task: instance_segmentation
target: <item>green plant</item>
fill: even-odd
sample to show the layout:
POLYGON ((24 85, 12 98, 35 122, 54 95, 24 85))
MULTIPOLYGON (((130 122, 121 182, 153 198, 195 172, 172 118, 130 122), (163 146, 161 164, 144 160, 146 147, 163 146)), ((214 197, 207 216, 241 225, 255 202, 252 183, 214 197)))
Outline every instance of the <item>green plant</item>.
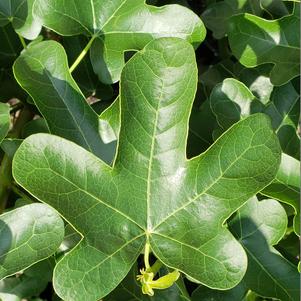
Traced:
POLYGON ((299 191, 300 187, 298 122, 299 108, 299 5, 297 1, 248 1, 151 1, 147 4, 142 0, 80 0, 73 1, 51 0, 7 0, 0 4, 1 67, 0 126, 0 286, 0 300, 45 300, 88 301, 147 300, 236 301, 269 300, 295 301, 299 299, 300 284, 298 271, 300 220, 299 191))

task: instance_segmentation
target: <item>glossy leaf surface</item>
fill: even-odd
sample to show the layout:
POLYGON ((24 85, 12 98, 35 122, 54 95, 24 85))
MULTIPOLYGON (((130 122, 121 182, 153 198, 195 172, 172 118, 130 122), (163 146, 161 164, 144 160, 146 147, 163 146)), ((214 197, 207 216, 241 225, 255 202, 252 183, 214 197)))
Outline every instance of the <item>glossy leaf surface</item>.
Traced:
MULTIPOLYGON (((289 140, 291 145, 299 146, 300 142, 296 132, 297 125, 294 121, 295 117, 291 115, 294 108, 299 107, 299 96, 295 91, 291 83, 275 89, 271 97, 271 101, 264 105, 256 98, 244 84, 234 79, 226 79, 214 88, 210 97, 210 103, 212 110, 216 117, 218 123, 223 131, 236 122, 256 112, 263 112, 271 117, 273 127, 275 130, 283 147, 283 151, 287 150, 287 144, 282 142, 289 140), (286 101, 282 102, 285 97, 286 101)), ((268 196, 289 204, 293 207, 296 213, 295 222, 295 229, 296 233, 300 233, 299 227, 300 225, 299 219, 300 209, 299 201, 300 195, 300 174, 299 176, 300 165, 299 161, 283 153, 281 165, 274 182, 266 188, 263 193, 268 196)))
POLYGON ((278 141, 271 128, 269 119, 264 114, 256 114, 233 126, 203 154, 190 160, 186 160, 186 144, 188 128, 188 120, 197 85, 197 71, 193 47, 182 39, 164 38, 150 43, 126 63, 121 78, 121 124, 117 157, 112 168, 84 149, 61 138, 45 134, 37 134, 26 139, 16 153, 13 164, 13 173, 16 181, 37 198, 56 208, 83 237, 82 241, 57 264, 54 275, 54 288, 63 299, 82 300, 83 291, 87 300, 98 300, 114 289, 126 275, 148 240, 155 256, 168 267, 177 269, 207 286, 221 289, 232 288, 242 280, 247 265, 245 252, 224 225, 225 220, 251 197, 271 182, 277 171, 280 160, 280 149, 278 141))
POLYGON ((12 21, 12 24, 17 33, 23 36, 28 39, 32 40, 37 37, 41 30, 42 26, 38 19, 33 16, 33 11, 32 11, 34 0, 2 0, 0 3, 0 26, 3 26, 12 21))
POLYGON ((0 281, 0 301, 23 301, 26 297, 27 301, 31 297, 37 296, 44 291, 49 281, 51 281, 54 262, 50 258, 37 263, 18 275, 11 277, 6 278, 0 281))
POLYGON ((285 233, 287 221, 286 212, 278 202, 272 199, 264 200, 259 202, 256 198, 252 198, 238 212, 236 217, 231 222, 229 227, 242 244, 248 255, 248 268, 245 276, 240 284, 234 288, 228 291, 218 291, 200 287, 193 294, 193 301, 202 300, 207 301, 230 301, 232 300, 241 301, 250 289, 251 290, 262 296, 275 298, 284 301, 295 301, 299 300, 299 292, 300 288, 299 277, 297 267, 293 265, 287 260, 272 246, 278 243, 285 233))
POLYGON ((279 15, 283 14, 284 15, 289 13, 283 1, 279 0, 264 1, 260 0, 255 1, 251 0, 224 0, 212 4, 208 7, 202 15, 205 25, 212 31, 215 38, 219 39, 225 36, 227 32, 227 28, 230 17, 242 13, 251 13, 260 16, 270 7, 272 8, 272 11, 279 15))
POLYGON ((191 11, 184 7, 177 5, 169 5, 158 8, 150 5, 146 5, 144 0, 116 0, 112 1, 100 0, 79 0, 65 1, 63 6, 61 0, 36 0, 34 8, 35 14, 39 17, 45 26, 57 32, 62 35, 76 35, 83 34, 87 36, 95 38, 91 51, 91 59, 94 70, 98 75, 102 82, 110 84, 119 80, 122 68, 124 64, 124 52, 127 51, 142 49, 147 43, 154 39, 162 37, 177 37, 185 39, 191 43, 197 45, 205 38, 205 28, 201 20, 191 11))
POLYGON ((279 170, 274 181, 262 191, 262 194, 266 195, 286 203, 292 206, 296 214, 294 221, 294 229, 297 234, 300 234, 300 161, 285 154, 282 154, 282 158, 279 170))
POLYGON ((270 116, 273 128, 274 128, 284 152, 295 157, 299 157, 300 138, 298 136, 297 131, 299 116, 300 97, 291 82, 279 87, 274 88, 269 101, 263 104, 260 100, 256 98, 252 92, 242 83, 232 78, 227 78, 221 83, 215 86, 210 96, 210 105, 213 112, 220 127, 224 130, 228 128, 234 123, 245 117, 257 112, 262 112, 270 116))
POLYGON ((254 197, 238 212, 237 216, 230 224, 231 231, 237 236, 247 252, 248 258, 248 269, 243 281, 248 288, 262 296, 271 297, 286 301, 295 301, 299 300, 300 285, 299 274, 296 267, 288 261, 272 246, 278 243, 285 233, 287 224, 286 213, 282 207, 277 201, 269 199, 258 202, 254 197))
POLYGON ((270 74, 271 82, 275 85, 281 85, 286 83, 293 78, 299 75, 300 71, 300 60, 299 56, 300 50, 300 29, 299 4, 296 3, 294 14, 276 20, 270 21, 247 13, 234 16, 230 19, 228 34, 230 47, 233 53, 240 63, 250 68, 261 64, 270 63, 275 64, 270 74))
POLYGON ((51 133, 55 134, 75 142, 100 157, 106 162, 111 163, 114 155, 114 146, 104 144, 101 139, 99 133, 99 123, 98 116, 88 104, 85 98, 70 74, 64 49, 59 43, 52 41, 42 42, 30 47, 17 59, 14 65, 14 73, 20 85, 30 94, 39 110, 46 120, 51 133))
POLYGON ((1 243, 0 248, 0 279, 4 278, 30 266, 37 262, 50 256, 56 251, 63 239, 64 235, 64 225, 62 220, 52 208, 43 204, 32 204, 21 207, 0 215, 0 239, 1 243))

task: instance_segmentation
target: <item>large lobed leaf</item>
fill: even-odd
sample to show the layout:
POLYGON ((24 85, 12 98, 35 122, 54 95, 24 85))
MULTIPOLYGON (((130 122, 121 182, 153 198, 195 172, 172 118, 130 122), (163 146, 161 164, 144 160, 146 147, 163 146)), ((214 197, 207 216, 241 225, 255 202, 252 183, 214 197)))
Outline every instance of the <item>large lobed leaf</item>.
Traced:
POLYGON ((193 47, 182 39, 164 38, 151 42, 126 63, 122 73, 120 87, 121 122, 118 153, 112 168, 84 149, 61 138, 45 134, 38 134, 27 138, 16 153, 13 164, 13 173, 16 181, 37 198, 55 208, 83 237, 80 243, 57 264, 54 275, 54 288, 63 299, 78 301, 85 293, 85 300, 98 300, 114 289, 126 275, 148 241, 155 256, 166 265, 181 271, 190 277, 212 288, 226 289, 233 287, 241 281, 247 266, 246 254, 240 245, 224 225, 225 220, 251 197, 271 182, 277 171, 280 160, 280 147, 267 116, 260 114, 254 115, 233 126, 204 153, 190 160, 186 160, 186 144, 188 129, 188 121, 197 85, 197 69, 193 47))
MULTIPOLYGON (((291 83, 275 88, 271 97, 271 101, 264 105, 256 98, 244 84, 234 79, 228 78, 221 83, 215 86, 210 96, 210 104, 213 112, 219 125, 223 131, 239 120, 251 115, 256 112, 263 112, 270 116, 272 121, 272 125, 279 139, 284 153, 285 151, 294 152, 295 148, 300 146, 300 141, 297 132, 298 120, 293 113, 299 105, 299 96, 291 83)), ((275 179, 271 184, 262 191, 263 194, 289 204, 294 208, 296 215, 294 221, 294 228, 296 233, 299 234, 300 218, 300 207, 299 203, 300 195, 300 162, 287 154, 283 153, 281 163, 275 179)))
POLYGON ((50 256, 57 250, 64 237, 64 225, 62 220, 54 210, 48 206, 43 204, 31 204, 13 210, 0 215, 0 239, 1 243, 0 248, 0 279, 4 278, 30 266, 37 262, 50 256))
POLYGON ((248 257, 248 269, 241 283, 234 288, 228 291, 216 291, 201 287, 194 292, 193 296, 193 300, 199 300, 200 296, 205 296, 204 301, 210 300, 215 301, 221 300, 226 301, 231 300, 240 301, 247 294, 248 290, 252 290, 261 296, 273 298, 284 301, 299 301, 300 284, 299 275, 296 267, 283 257, 273 246, 279 242, 283 237, 286 231, 287 225, 287 219, 285 210, 277 201, 270 199, 259 201, 254 197, 247 202, 238 212, 236 216, 230 223, 230 229, 240 241, 247 253, 248 257))
POLYGON ((300 71, 300 59, 299 55, 300 51, 300 4, 296 2, 296 6, 293 14, 284 17, 273 21, 267 20, 261 18, 247 13, 238 15, 231 17, 228 32, 230 46, 234 55, 241 63, 247 67, 254 67, 261 64, 270 63, 275 64, 270 74, 271 82, 275 85, 281 85, 286 83, 293 78, 299 75, 300 71))
POLYGON ((197 45, 204 40, 206 32, 205 28, 201 20, 190 10, 184 7, 177 5, 167 5, 160 8, 145 4, 145 0, 115 0, 111 1, 103 0, 70 0, 66 1, 56 0, 36 0, 34 6, 34 11, 36 15, 46 27, 66 36, 83 34, 95 39, 90 52, 92 64, 95 72, 101 81, 109 84, 113 82, 117 82, 120 78, 121 71, 124 64, 124 52, 129 51, 142 49, 150 40, 162 37, 179 37, 185 39, 191 43, 197 45))

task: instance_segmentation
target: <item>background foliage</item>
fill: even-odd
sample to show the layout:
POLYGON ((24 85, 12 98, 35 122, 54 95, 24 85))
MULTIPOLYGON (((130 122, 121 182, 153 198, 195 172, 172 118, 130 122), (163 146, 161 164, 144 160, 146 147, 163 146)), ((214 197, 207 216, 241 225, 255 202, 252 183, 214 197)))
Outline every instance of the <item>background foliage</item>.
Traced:
MULTIPOLYGON (((247 301, 272 300, 299 301, 300 284, 298 271, 300 222, 300 162, 299 99, 300 47, 300 3, 296 0, 204 0, 200 1, 178 0, 121 1, 3 0, 0 4, 0 277, 0 301, 32 300, 61 300, 62 295, 71 300, 97 300, 99 296, 108 301, 126 300, 247 301), (127 199, 138 197, 144 186, 129 174, 122 173, 112 178, 97 158, 108 164, 113 162, 119 136, 119 156, 116 163, 126 164, 133 173, 143 175, 143 165, 138 153, 147 153, 148 140, 142 135, 155 120, 166 127, 173 126, 178 130, 161 141, 161 148, 169 142, 176 151, 161 159, 174 164, 166 164, 165 174, 173 174, 173 167, 180 164, 180 154, 184 151, 189 159, 208 151, 190 162, 201 165, 202 178, 196 191, 201 195, 204 187, 211 186, 219 157, 225 165, 236 162, 238 167, 228 174, 236 180, 224 190, 222 180, 212 193, 225 203, 227 198, 233 202, 226 209, 221 206, 214 208, 220 215, 208 221, 202 211, 196 216, 196 208, 188 209, 162 225, 160 235, 151 237, 155 255, 169 267, 176 267, 180 261, 182 274, 175 284, 165 290, 156 290, 153 297, 143 295, 136 276, 143 263, 143 255, 138 256, 145 242, 139 226, 144 225, 142 202, 138 214, 135 207, 123 208, 116 205, 122 198, 117 197, 113 183, 119 186, 127 199), (114 236, 109 237, 109 231, 121 231, 127 245, 134 233, 139 239, 121 256, 124 263, 101 267, 107 272, 98 279, 93 271, 90 281, 78 286, 81 275, 68 272, 84 266, 89 272, 105 258, 98 251, 115 252, 123 243, 114 236), (97 218, 106 211, 97 207, 87 215, 83 214, 95 195, 100 198, 110 194, 116 208, 122 208, 133 221, 129 231, 122 216, 108 218, 108 225, 117 225, 116 229, 98 227, 97 218), (184 103, 176 104, 170 114, 159 114, 157 73, 166 87, 179 76, 182 81, 173 92, 174 100, 184 98, 184 103), (226 262, 227 272, 222 272, 223 265, 205 262, 200 269, 192 251, 195 241, 213 240, 212 245, 204 243, 202 251, 226 262), (248 151, 247 141, 262 148, 249 154, 254 163, 248 164, 241 160, 235 160, 235 150, 248 151), (70 195, 72 183, 80 187, 85 182, 85 190, 70 195), (141 100, 144 96, 156 108, 158 117, 152 117, 153 110, 141 100), (253 141, 248 127, 259 133, 253 141), (267 117, 271 119, 275 137, 269 129, 267 117), (129 152, 129 140, 138 151, 129 152), (184 140, 188 130, 188 145, 177 143, 184 140), (180 38, 173 40, 155 40, 164 37, 180 38), (238 261, 241 270, 231 270, 238 261), (264 165, 256 163, 257 153, 264 165), (208 268, 208 274, 200 275, 201 270, 208 268), (173 74, 166 73, 167 68, 173 68, 173 74), (224 219, 228 219, 225 228, 221 227, 224 219), (72 207, 72 200, 77 200, 76 208, 72 207), (171 237, 182 244, 171 243, 171 237), (107 269, 113 271, 114 277, 110 277, 107 269), (186 255, 183 245, 190 247, 186 255), (132 58, 133 54, 142 49, 141 53, 132 58), (136 86, 144 88, 139 93, 136 86), (225 253, 224 245, 230 246, 225 253), (70 295, 70 286, 75 293, 70 295)), ((175 182, 182 187, 174 196, 174 189, 164 190, 164 182, 156 185, 165 199, 180 204, 183 190, 194 189, 191 183, 197 181, 198 175, 190 174, 189 182, 175 182)), ((156 215, 148 217, 154 225, 159 224, 160 215, 169 210, 153 200, 156 215)), ((164 266, 159 272, 160 277, 171 271, 164 266)))

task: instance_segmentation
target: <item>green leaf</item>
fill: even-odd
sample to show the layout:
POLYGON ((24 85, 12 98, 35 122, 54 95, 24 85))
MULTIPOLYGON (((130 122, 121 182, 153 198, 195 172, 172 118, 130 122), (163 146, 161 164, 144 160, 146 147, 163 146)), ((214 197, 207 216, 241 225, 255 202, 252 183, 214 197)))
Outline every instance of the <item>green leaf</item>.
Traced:
POLYGON ((218 125, 215 119, 215 117, 211 110, 209 100, 207 100, 198 108, 193 107, 191 113, 189 124, 189 134, 188 139, 187 154, 189 158, 198 155, 202 152, 206 150, 213 142, 213 131, 218 125))
POLYGON ((193 294, 193 300, 216 301, 228 301, 232 300, 239 301, 243 299, 249 289, 262 296, 274 298, 284 301, 298 301, 300 288, 299 277, 297 267, 293 265, 287 260, 272 246, 278 243, 285 233, 287 224, 287 220, 286 213, 282 206, 276 201, 271 199, 267 199, 259 202, 254 196, 240 209, 235 217, 230 223, 230 229, 240 241, 247 253, 248 257, 248 269, 241 283, 234 288, 228 291, 217 291, 202 287, 198 288, 193 294), (205 299, 200 299, 202 295, 205 299))
POLYGON ((238 63, 234 66, 235 72, 237 78, 246 85, 249 89, 263 104, 267 104, 269 101, 274 88, 270 80, 269 75, 273 65, 264 64, 254 68, 247 68, 238 63))
POLYGON ((229 290, 223 291, 212 290, 212 289, 202 286, 199 287, 193 292, 192 297, 192 301, 235 301, 242 301, 247 293, 248 289, 249 288, 246 288, 244 283, 243 281, 233 288, 229 290))
POLYGON ((120 130, 120 100, 118 96, 113 103, 99 115, 99 129, 102 140, 106 143, 109 143, 113 141, 118 139, 120 130))
POLYGON ((282 0, 272 0, 268 1, 258 0, 257 1, 251 0, 225 0, 213 4, 207 7, 201 16, 207 28, 213 31, 213 35, 216 39, 220 39, 225 36, 227 32, 227 28, 230 17, 242 13, 251 13, 260 16, 264 14, 265 10, 269 7, 273 6, 273 12, 276 12, 279 16, 283 15, 288 14, 288 10, 282 0))
POLYGON ((235 234, 246 250, 248 257, 248 270, 243 280, 247 287, 262 296, 271 297, 285 301, 295 301, 299 300, 300 285, 299 274, 296 267, 288 261, 272 246, 278 243, 285 234, 287 223, 286 213, 282 206, 276 201, 271 199, 258 202, 254 197, 243 207, 239 211, 235 219, 230 224, 231 231, 235 234))
POLYGON ((24 272, 17 276, 7 278, 0 281, 0 301, 21 301, 30 297, 37 296, 44 291, 47 285, 51 280, 52 276, 53 266, 54 265, 53 260, 47 259, 32 266, 24 271, 24 272))
POLYGON ((23 140, 22 139, 10 138, 5 138, 0 145, 1 148, 6 154, 9 158, 11 161, 13 157, 18 147, 19 147, 23 140))
POLYGON ((249 68, 257 66, 261 64, 270 63, 275 64, 270 75, 272 83, 277 86, 285 84, 290 80, 299 75, 300 71, 300 60, 299 56, 300 50, 300 27, 299 6, 296 2, 296 7, 294 13, 288 16, 272 21, 263 19, 259 17, 249 14, 241 14, 230 18, 228 34, 230 47, 235 57, 239 59, 240 63, 249 68))
MULTIPOLYGON (((93 73, 93 68, 90 61, 89 57, 84 57, 79 66, 72 73, 73 77, 77 83, 84 95, 88 97, 92 95, 103 100, 111 99, 113 96, 113 90, 111 86, 102 84, 98 79, 97 75, 93 73)), ((70 37, 64 37, 63 41, 63 45, 67 54, 68 61, 71 65, 76 59, 78 55, 86 45, 88 42, 87 38, 83 36, 72 36, 70 37)))
POLYGON ((59 43, 52 41, 45 41, 29 47, 16 61, 14 65, 14 73, 16 78, 19 83, 30 95, 41 113, 46 120, 51 133, 55 134, 75 142, 101 158, 106 162, 110 163, 113 159, 115 146, 112 144, 105 145, 102 141, 99 134, 99 123, 98 116, 88 104, 86 100, 70 73, 68 67, 66 54, 63 47, 59 43))
POLYGON ((239 120, 251 115, 252 113, 257 112, 263 111, 263 105, 259 102, 248 88, 242 83, 237 80, 232 78, 228 78, 221 83, 215 86, 210 96, 210 105, 213 112, 220 127, 224 130, 228 129, 232 125, 239 120))
POLYGON ((42 26, 38 18, 35 18, 32 11, 33 7, 34 0, 2 0, 0 4, 0 27, 4 26, 10 22, 12 22, 12 24, 17 33, 26 38, 32 40, 36 38, 39 34, 41 30, 42 26))
POLYGON ((18 55, 22 48, 22 46, 18 37, 15 33, 10 23, 8 25, 1 27, 0 28, 0 38, 1 42, 0 47, 0 63, 1 67, 10 67, 18 55))
POLYGON ((233 124, 243 118, 257 112, 262 112, 270 116, 272 121, 272 125, 280 141, 283 151, 296 156, 299 154, 300 139, 297 134, 297 129, 299 117, 299 113, 298 109, 300 104, 299 101, 300 99, 298 94, 290 82, 280 87, 275 88, 271 96, 271 100, 264 105, 252 93, 244 84, 234 79, 230 78, 223 81, 223 82, 215 86, 210 96, 210 105, 213 112, 220 127, 224 130, 228 128, 233 124))
POLYGON ((294 219, 294 229, 297 234, 300 234, 300 162, 294 158, 291 157, 285 154, 282 154, 282 158, 280 166, 275 179, 271 184, 264 189, 261 193, 267 196, 271 197, 288 204, 294 208, 296 215, 294 219))
POLYGON ((6 136, 9 130, 10 124, 10 109, 8 105, 4 103, 0 103, 0 145, 2 141, 6 136))
POLYGON ((124 64, 124 51, 140 50, 149 42, 154 39, 162 37, 179 37, 185 39, 191 43, 197 45, 204 40, 206 32, 205 27, 199 17, 187 8, 176 5, 168 5, 160 8, 148 5, 146 5, 144 0, 116 0, 108 2, 103 0, 77 0, 65 2, 63 6, 61 0, 46 0, 42 1, 36 1, 34 7, 35 14, 41 19, 43 25, 63 35, 69 36, 82 34, 95 38, 91 50, 91 61, 95 72, 102 82, 110 84, 119 80, 122 68, 124 64))
POLYGON ((64 233, 64 226, 62 220, 54 210, 43 204, 31 204, 13 210, 7 213, 0 215, 0 238, 1 242, 0 251, 0 279, 4 278, 30 266, 37 262, 50 256, 56 251, 63 239, 64 233))
POLYGON ((272 120, 273 127, 275 130, 279 139, 283 152, 289 155, 299 159, 300 155, 300 138, 298 135, 298 127, 300 115, 300 97, 299 92, 295 89, 293 84, 291 82, 280 87, 276 87, 273 92, 271 96, 271 102, 267 104, 267 106, 264 112, 270 116, 272 120))
POLYGON ((167 300, 178 301, 189 301, 190 299, 188 294, 184 286, 182 279, 179 279, 174 285, 169 288, 164 290, 160 290, 156 291, 155 295, 153 297, 142 294, 141 287, 136 279, 136 275, 138 274, 138 270, 136 266, 135 266, 121 283, 108 297, 104 298, 104 301, 130 301, 134 300, 141 301, 163 301, 167 300))
POLYGON ((245 252, 223 223, 252 196, 269 184, 276 174, 280 161, 280 146, 267 117, 262 114, 256 114, 233 126, 203 154, 190 160, 186 160, 186 144, 188 129, 188 121, 197 85, 197 69, 193 47, 184 40, 175 38, 165 38, 153 41, 130 59, 123 69, 120 86, 121 122, 118 151, 113 167, 109 166, 84 149, 61 138, 45 134, 32 135, 24 141, 14 157, 13 172, 15 180, 37 198, 56 208, 83 237, 82 241, 57 264, 54 275, 54 287, 60 297, 70 300, 82 300, 83 292, 87 301, 98 300, 114 289, 126 275, 147 242, 158 259, 167 266, 178 270, 208 286, 221 289, 231 288, 238 284, 244 275, 247 265, 245 252))

